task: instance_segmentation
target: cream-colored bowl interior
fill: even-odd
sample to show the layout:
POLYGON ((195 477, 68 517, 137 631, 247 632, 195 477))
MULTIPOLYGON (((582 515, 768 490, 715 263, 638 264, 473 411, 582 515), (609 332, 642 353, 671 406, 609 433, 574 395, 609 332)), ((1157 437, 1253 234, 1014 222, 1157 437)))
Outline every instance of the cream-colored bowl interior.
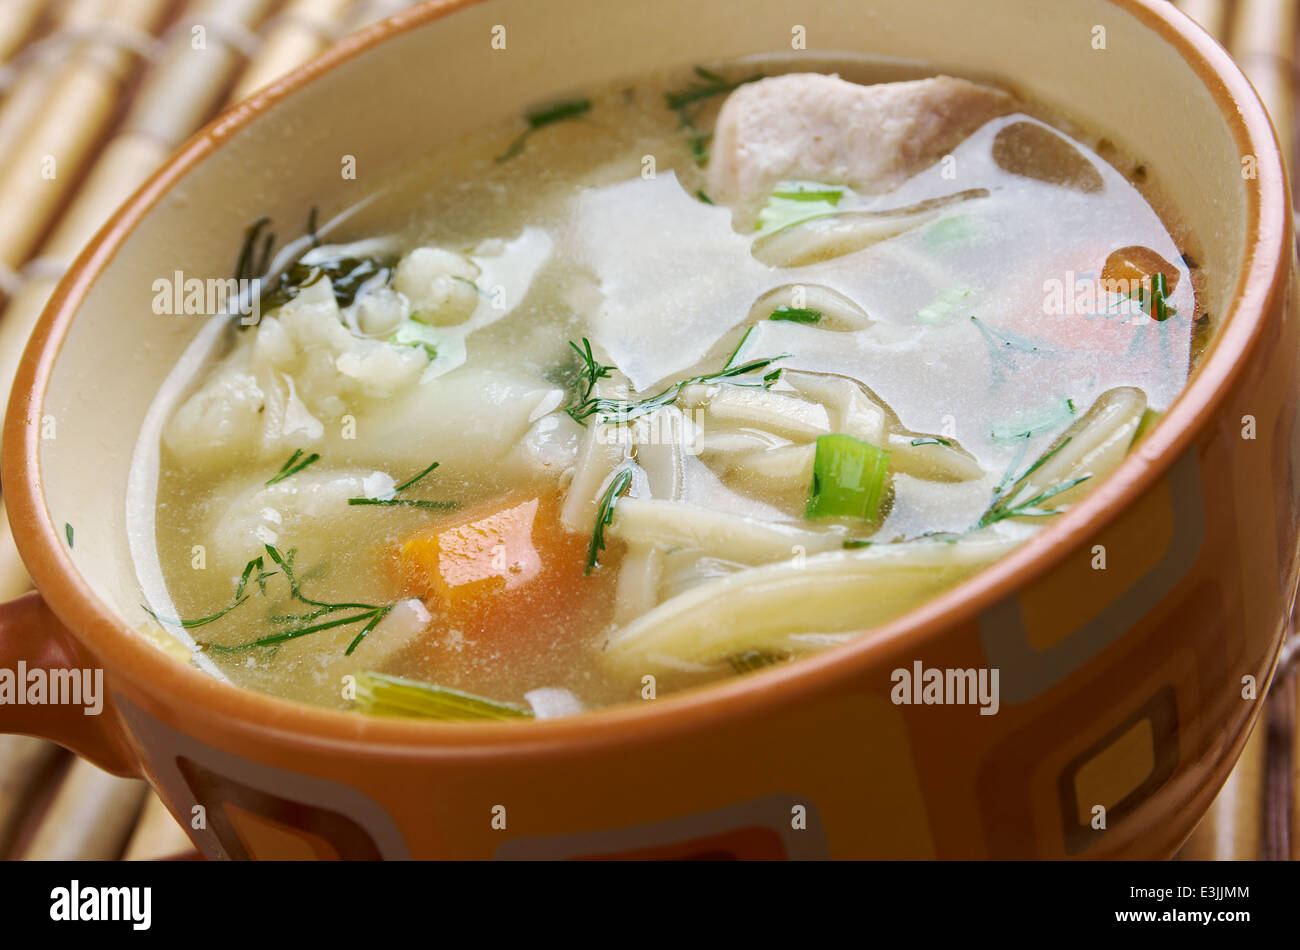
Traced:
POLYGON ((54 421, 55 437, 42 441, 41 466, 52 523, 75 526, 74 562, 99 596, 132 623, 141 621, 140 590, 126 546, 125 488, 132 449, 155 391, 204 319, 152 313, 153 281, 179 270, 190 276, 229 277, 244 228, 257 216, 271 216, 283 236, 298 232, 314 204, 326 219, 385 182, 391 173, 466 131, 500 122, 539 100, 658 68, 790 50, 796 28, 803 28, 811 54, 851 52, 927 61, 940 70, 993 77, 1105 133, 1126 151, 1141 157, 1200 240, 1203 267, 1217 276, 1208 309, 1221 315, 1244 258, 1247 193, 1235 142, 1215 99, 1185 60, 1154 31, 1108 0, 987 0, 974 4, 937 0, 831 0, 792 6, 785 0, 657 0, 653 3, 614 3, 607 0, 486 0, 425 23, 364 52, 267 109, 185 176, 145 217, 90 292, 59 355, 41 414, 54 421), (493 49, 493 27, 505 26, 506 50, 493 49), (355 157, 356 181, 340 175, 345 156, 355 157), (1105 31, 1105 50, 1094 48, 1099 27, 1105 31))

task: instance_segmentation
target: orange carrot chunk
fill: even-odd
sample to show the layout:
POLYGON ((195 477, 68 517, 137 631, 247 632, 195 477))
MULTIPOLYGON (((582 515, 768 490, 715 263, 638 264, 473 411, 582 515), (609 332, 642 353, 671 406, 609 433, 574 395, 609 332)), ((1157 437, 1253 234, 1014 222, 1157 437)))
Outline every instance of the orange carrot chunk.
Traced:
POLYGON ((565 530, 559 519, 559 501, 548 495, 521 500, 516 496, 458 522, 440 521, 403 542, 398 559, 408 588, 429 600, 442 616, 443 623, 462 632, 467 638, 485 640, 488 645, 515 631, 536 637, 564 626, 600 586, 583 577, 586 537, 565 530))

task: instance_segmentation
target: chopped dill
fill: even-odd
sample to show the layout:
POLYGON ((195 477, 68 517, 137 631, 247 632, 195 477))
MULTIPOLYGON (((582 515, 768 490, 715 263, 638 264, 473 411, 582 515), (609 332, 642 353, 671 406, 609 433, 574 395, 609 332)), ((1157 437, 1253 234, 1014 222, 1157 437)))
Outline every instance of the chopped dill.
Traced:
POLYGON ((693 81, 683 89, 664 93, 667 107, 678 115, 679 127, 688 133, 688 144, 696 164, 703 166, 708 160, 708 146, 711 136, 701 131, 695 123, 704 103, 718 96, 729 94, 740 86, 764 78, 762 72, 733 82, 701 66, 695 66, 694 71, 700 81, 693 81))
POLYGON ((1062 509, 1042 507, 1042 503, 1088 480, 1091 473, 1065 480, 1039 492, 1032 497, 1020 501, 1016 500, 1023 490, 1029 477, 1063 449, 1072 440, 1067 435, 1044 453, 1018 477, 1013 474, 1022 463, 1028 448, 1030 437, 1026 434, 1016 455, 993 492, 993 501, 977 522, 976 528, 982 528, 1008 518, 1021 517, 1045 517, 1060 514, 1062 509))
POLYGON ((598 504, 595 523, 588 549, 584 574, 589 574, 598 566, 599 553, 605 549, 605 529, 611 524, 618 498, 630 487, 633 476, 633 465, 625 461, 614 473, 598 504))
MULTIPOLYGON (((598 415, 598 421, 605 424, 616 424, 640 418, 674 403, 684 388, 693 384, 710 384, 733 379, 767 369, 774 363, 789 356, 785 354, 757 359, 736 365, 735 360, 753 328, 751 326, 721 371, 679 381, 656 395, 639 399, 625 400, 610 398, 590 398, 590 387, 587 397, 565 410, 574 420, 584 425, 589 417, 598 415)), ((761 385, 767 389, 779 379, 780 369, 763 375, 761 385)))
POLYGON ((285 462, 274 476, 265 482, 265 486, 270 486, 286 479, 310 466, 321 458, 319 453, 312 453, 304 458, 304 450, 300 448, 285 462))
POLYGON ((823 312, 813 309, 782 306, 772 311, 768 319, 772 321, 782 321, 809 324, 819 323, 823 316, 823 312))
POLYGON ((461 502, 448 500, 430 500, 398 498, 398 494, 414 485, 438 467, 439 463, 435 461, 419 473, 396 487, 384 498, 352 497, 347 500, 350 506, 372 506, 405 507, 444 510, 459 508, 461 502))
POLYGON ((528 126, 510 145, 505 153, 494 159, 498 163, 502 163, 515 157, 523 151, 529 136, 537 130, 554 123, 584 115, 593 107, 589 99, 582 98, 562 101, 534 109, 526 113, 524 118, 528 126))

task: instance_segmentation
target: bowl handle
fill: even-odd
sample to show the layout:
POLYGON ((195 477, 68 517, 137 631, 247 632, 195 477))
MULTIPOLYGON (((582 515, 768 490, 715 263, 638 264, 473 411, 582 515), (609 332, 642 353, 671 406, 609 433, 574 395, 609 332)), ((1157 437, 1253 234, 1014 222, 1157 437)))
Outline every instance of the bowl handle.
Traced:
POLYGON ((127 740, 118 711, 106 691, 103 670, 80 649, 75 639, 49 609, 38 592, 32 592, 0 605, 0 733, 26 734, 55 742, 113 774, 136 777, 140 776, 139 760, 127 740), (56 696, 77 702, 51 702, 56 696), (56 671, 63 675, 50 677, 56 671))

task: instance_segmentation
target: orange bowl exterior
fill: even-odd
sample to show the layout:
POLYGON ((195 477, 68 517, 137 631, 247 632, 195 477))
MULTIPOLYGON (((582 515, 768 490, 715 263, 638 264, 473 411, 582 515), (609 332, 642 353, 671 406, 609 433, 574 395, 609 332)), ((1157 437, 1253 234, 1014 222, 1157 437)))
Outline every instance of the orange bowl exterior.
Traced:
MULTIPOLYGON (((76 639, 69 652, 105 666, 114 699, 99 754, 106 765, 146 775, 209 857, 454 857, 1052 858, 1168 856, 1183 842, 1223 782, 1258 714, 1294 604, 1300 514, 1296 374, 1299 344, 1288 192, 1275 154, 1262 158, 1249 235, 1250 254, 1228 322, 1191 387, 1120 471, 1050 529, 975 578, 848 647, 706 690, 564 720, 523 724, 448 725, 378 720, 299 706, 220 683, 150 647, 93 594, 68 557, 45 503, 39 466, 41 403, 61 344, 85 295, 125 237, 166 190, 258 112, 382 39, 462 4, 417 10, 356 38, 212 126, 192 142, 113 219, 62 283, 29 346, 6 420, 3 473, 7 502, 22 552, 51 610, 76 639), (999 668, 1003 686, 999 713, 892 702, 892 673, 919 663, 926 668, 999 668)), ((1200 57, 1210 47, 1139 0, 1122 1, 1200 57)), ((1256 101, 1242 109, 1242 141, 1272 141, 1256 101)))

